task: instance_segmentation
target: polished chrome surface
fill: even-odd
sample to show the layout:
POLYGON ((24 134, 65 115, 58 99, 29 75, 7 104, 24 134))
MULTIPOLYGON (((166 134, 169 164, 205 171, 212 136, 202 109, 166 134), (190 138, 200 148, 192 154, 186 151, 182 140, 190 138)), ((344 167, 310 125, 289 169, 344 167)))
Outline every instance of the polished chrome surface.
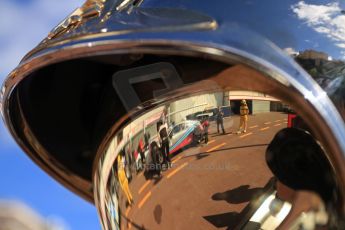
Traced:
MULTIPOLYGON (((179 70, 181 80, 189 83, 182 87, 177 87, 169 92, 137 105, 122 118, 116 120, 114 125, 100 146, 98 153, 99 157, 95 165, 95 197, 104 229, 158 229, 168 229, 176 227, 181 229, 223 227, 234 229, 251 228, 274 229, 283 223, 285 227, 304 225, 339 227, 336 211, 339 207, 341 185, 337 184, 336 174, 323 149, 328 148, 329 141, 318 134, 316 121, 312 121, 309 108, 313 106, 303 98, 291 85, 285 85, 277 80, 241 64, 219 65, 213 61, 195 60, 186 63, 198 62, 200 67, 196 70, 184 63, 184 70, 176 63, 175 68, 179 70), (165 161, 162 145, 157 132, 160 120, 169 125, 169 152, 172 164, 171 169, 165 161), (242 99, 247 99, 250 110, 249 123, 245 131, 239 127, 242 117, 238 115, 242 99), (295 123, 293 127, 306 130, 314 135, 292 128, 285 130, 293 112, 291 107, 302 113, 303 122, 295 123), (204 115, 209 116, 209 144, 204 144, 205 131, 198 130, 204 115), (225 134, 217 124, 217 109, 220 104, 225 114, 224 119, 225 134), (317 135, 324 144, 321 148, 315 139, 317 135), (304 219, 305 213, 317 219, 304 219), (334 219, 329 222, 329 215, 333 215, 334 219), (207 68, 215 70, 208 73, 207 68)), ((160 61, 150 73, 144 66, 122 71, 122 75, 127 76, 128 82, 132 82, 130 75, 145 81, 152 81, 153 77, 165 72, 170 68, 160 61)))
POLYGON ((83 23, 88 19, 95 17, 100 16, 101 12, 104 7, 104 3, 103 5, 104 0, 88 0, 79 8, 78 8, 73 12, 57 26, 48 34, 47 39, 51 39, 56 38, 66 33, 67 33, 77 27, 82 23, 83 23))
MULTIPOLYGON (((345 118, 344 93, 344 12, 345 4, 341 1, 333 1, 326 4, 322 1, 307 2, 303 1, 232 1, 202 2, 194 0, 186 1, 159 1, 155 0, 135 1, 108 1, 88 1, 54 29, 52 33, 24 58, 17 68, 9 75, 2 87, 0 94, 0 103, 1 113, 8 128, 18 143, 32 159, 56 179, 88 200, 93 201, 93 191, 96 195, 96 203, 100 208, 102 219, 106 220, 104 205, 105 188, 99 187, 101 194, 91 186, 93 178, 97 186, 98 177, 108 180, 108 175, 94 175, 100 169, 99 162, 110 139, 120 127, 115 126, 143 114, 142 107, 159 105, 188 96, 187 92, 199 93, 223 90, 230 85, 235 89, 251 90, 271 95, 293 106, 311 128, 314 137, 321 142, 328 160, 333 168, 339 190, 336 212, 340 215, 344 214, 345 174, 344 160, 345 146, 345 131, 343 119, 345 118), (80 116, 92 111, 77 111, 73 108, 80 108, 77 99, 84 98, 84 94, 76 95, 65 93, 71 99, 60 102, 56 100, 59 91, 56 87, 69 88, 68 92, 85 87, 85 94, 93 92, 101 86, 105 88, 111 85, 111 77, 120 71, 128 69, 133 65, 140 67, 140 60, 145 60, 145 64, 153 64, 164 61, 166 57, 177 58, 196 58, 234 66, 228 75, 215 78, 216 84, 195 81, 192 85, 175 88, 152 100, 143 95, 139 96, 143 105, 133 111, 131 106, 117 114, 116 119, 102 126, 103 137, 97 137, 98 129, 98 118, 110 119, 110 111, 97 114, 93 118, 80 116), (42 93, 40 98, 50 98, 62 108, 70 109, 71 113, 60 111, 42 100, 36 104, 26 100, 36 96, 35 83, 41 84, 42 93), (97 82, 93 85, 82 79, 93 79, 92 75, 101 79, 103 75, 109 82, 97 82), (77 142, 63 132, 80 137, 77 142), (45 125, 39 125, 34 117, 39 117, 45 125), (91 71, 78 72, 76 66, 85 70, 89 67, 91 71), (69 116, 76 118, 74 122, 69 121, 69 116), (84 61, 85 65, 74 65, 84 61), (48 121, 52 114, 58 114, 48 121), (54 128, 58 134, 50 132, 54 128), (46 112, 51 112, 48 116, 44 116, 46 112), (150 55, 155 61, 150 62, 150 55), (118 7, 123 3, 124 8, 118 7), (94 125, 91 129, 88 124, 94 125)), ((206 64, 199 67, 196 60, 194 66, 187 60, 185 65, 192 69, 208 68, 206 64)), ((94 113, 98 108, 91 108, 94 113)))

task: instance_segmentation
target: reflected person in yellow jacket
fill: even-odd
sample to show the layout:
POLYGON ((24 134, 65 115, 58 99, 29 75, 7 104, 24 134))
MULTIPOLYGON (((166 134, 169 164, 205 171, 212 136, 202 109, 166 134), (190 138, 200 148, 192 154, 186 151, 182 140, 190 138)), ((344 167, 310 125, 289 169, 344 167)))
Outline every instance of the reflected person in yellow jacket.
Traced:
POLYGON ((124 193, 127 198, 128 203, 131 205, 133 204, 133 198, 129 188, 128 182, 125 171, 125 167, 124 156, 120 156, 122 155, 120 154, 119 153, 117 161, 118 163, 118 176, 120 185, 124 193))
POLYGON ((239 134, 243 132, 244 133, 246 133, 247 129, 248 121, 249 109, 247 105, 246 100, 242 100, 241 102, 240 111, 240 124, 239 129, 237 133, 239 134))

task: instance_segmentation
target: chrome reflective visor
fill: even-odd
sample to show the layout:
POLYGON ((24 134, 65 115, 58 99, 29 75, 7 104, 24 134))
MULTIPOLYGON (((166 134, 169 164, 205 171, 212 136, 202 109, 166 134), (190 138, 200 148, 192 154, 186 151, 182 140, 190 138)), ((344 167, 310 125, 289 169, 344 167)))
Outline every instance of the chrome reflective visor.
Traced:
MULTIPOLYGON (((21 147, 40 167, 65 186, 96 205, 104 229, 213 228, 247 229, 303 228, 314 229, 320 227, 343 229, 345 176, 344 155, 345 151, 344 102, 342 70, 345 64, 339 60, 333 60, 325 53, 308 50, 290 56, 282 51, 281 35, 277 41, 265 30, 257 29, 254 22, 235 15, 235 9, 250 10, 246 3, 237 3, 231 8, 225 0, 209 8, 195 1, 186 2, 128 1, 87 1, 82 7, 74 12, 55 28, 41 44, 27 55, 16 69, 8 76, 1 89, 1 113, 11 133, 21 147)), ((273 15, 260 8, 255 8, 269 19, 273 15)), ((266 25, 276 26, 272 17, 266 25)))
MULTIPOLYGON (((322 142, 320 132, 314 129, 320 122, 311 120, 311 115, 303 114, 312 105, 291 86, 284 85, 267 75, 241 63, 232 62, 227 64, 212 60, 174 56, 174 61, 160 58, 159 62, 119 71, 112 76, 113 85, 119 96, 133 92, 140 98, 148 98, 143 102, 139 102, 121 119, 115 120, 113 125, 100 145, 96 161, 94 182, 96 202, 106 229, 146 228, 151 229, 160 228, 167 229, 177 226, 182 229, 191 228, 190 223, 194 223, 196 228, 227 227, 231 229, 243 228, 266 229, 274 229, 278 227, 305 226, 339 226, 330 217, 338 207, 341 189, 334 167, 327 154, 327 142, 322 142), (176 80, 169 86, 170 77, 176 80), (151 91, 143 85, 156 88, 151 91), (128 88, 121 82, 125 78, 128 88), (157 87, 159 81, 162 88, 157 87), (182 64, 177 60, 184 60, 182 64)), ((128 96, 122 99, 123 104, 132 103, 134 97, 128 96)))

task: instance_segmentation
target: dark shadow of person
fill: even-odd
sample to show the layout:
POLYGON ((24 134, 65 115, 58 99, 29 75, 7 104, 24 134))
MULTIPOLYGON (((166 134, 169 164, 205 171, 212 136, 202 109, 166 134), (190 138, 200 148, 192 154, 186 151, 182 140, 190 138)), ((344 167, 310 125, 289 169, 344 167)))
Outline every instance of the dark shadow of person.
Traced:
POLYGON ((162 209, 161 205, 156 205, 153 214, 154 212, 154 218, 157 224, 160 224, 162 219, 162 209))
POLYGON ((202 217, 210 223, 217 228, 221 228, 228 227, 227 229, 233 229, 239 221, 240 217, 240 214, 236 212, 231 212, 227 213, 223 213, 214 215, 206 216, 202 217))
POLYGON ((232 204, 238 204, 250 201, 254 196, 258 196, 259 195, 263 192, 263 188, 248 188, 251 186, 247 185, 242 185, 238 187, 227 191, 222 193, 217 193, 212 196, 212 199, 217 201, 224 200, 232 204))

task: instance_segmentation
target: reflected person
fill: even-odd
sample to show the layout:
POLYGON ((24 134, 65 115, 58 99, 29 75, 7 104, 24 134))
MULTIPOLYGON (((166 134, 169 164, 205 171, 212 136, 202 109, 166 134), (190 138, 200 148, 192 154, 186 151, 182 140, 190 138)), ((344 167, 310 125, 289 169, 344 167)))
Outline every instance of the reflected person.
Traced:
POLYGON ((239 129, 237 133, 239 134, 243 132, 244 133, 246 133, 248 124, 248 121, 249 109, 247 105, 246 100, 242 99, 244 100, 241 100, 240 113, 240 122, 239 129))
POLYGON ((217 127, 217 133, 219 133, 219 126, 221 126, 222 132, 224 135, 225 133, 223 122, 224 113, 222 111, 220 105, 217 109, 216 117, 217 127))
POLYGON ((168 128, 166 123, 163 124, 162 120, 157 123, 158 134, 158 138, 161 145, 161 150, 164 160, 164 164, 168 165, 170 168, 171 160, 170 162, 169 149, 169 145, 168 132, 168 128))
POLYGON ((145 162, 145 153, 144 155, 145 150, 145 146, 143 138, 140 138, 138 145, 137 150, 140 155, 142 164, 146 163, 145 162))
POLYGON ((204 136, 205 144, 208 144, 208 133, 209 123, 207 115, 203 120, 202 124, 204 131, 204 136))
POLYGON ((124 156, 123 157, 120 153, 117 158, 118 168, 118 177, 120 185, 124 193, 130 206, 131 205, 133 204, 133 198, 129 188, 128 182, 125 171, 125 167, 124 156))

